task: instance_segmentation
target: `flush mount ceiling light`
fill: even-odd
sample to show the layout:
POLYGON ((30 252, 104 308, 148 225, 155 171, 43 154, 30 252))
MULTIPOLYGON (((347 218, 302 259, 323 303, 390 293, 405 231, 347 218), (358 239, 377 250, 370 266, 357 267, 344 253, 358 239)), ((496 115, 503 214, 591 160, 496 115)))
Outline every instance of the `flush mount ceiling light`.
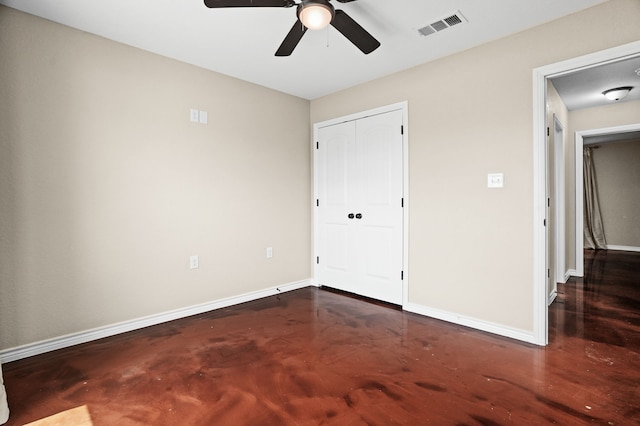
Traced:
POLYGON ((312 0, 310 1, 303 1, 298 10, 298 17, 305 27, 312 30, 319 30, 328 26, 334 17, 334 8, 325 0, 312 0))
POLYGON ((610 89, 603 92, 601 93, 609 100, 620 100, 624 98, 628 95, 632 88, 632 87, 628 86, 626 87, 622 87, 610 89))

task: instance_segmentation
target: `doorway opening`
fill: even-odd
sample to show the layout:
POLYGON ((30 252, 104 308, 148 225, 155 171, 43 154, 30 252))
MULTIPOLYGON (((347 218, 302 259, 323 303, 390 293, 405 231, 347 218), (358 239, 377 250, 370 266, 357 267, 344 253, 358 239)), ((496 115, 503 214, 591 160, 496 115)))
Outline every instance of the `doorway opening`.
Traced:
MULTIPOLYGON (((553 78, 600 66, 606 64, 640 56, 640 41, 639 41, 534 69, 533 73, 534 103, 533 107, 534 141, 534 178, 533 229, 534 233, 533 262, 533 283, 534 295, 533 300, 534 340, 537 345, 548 345, 548 288, 547 283, 548 265, 546 259, 550 244, 555 243, 548 240, 546 227, 547 219, 547 202, 546 191, 548 183, 546 145, 547 127, 554 124, 546 122, 547 80, 553 78)), ((582 220, 582 211, 578 209, 576 198, 576 241, 582 239, 582 229, 577 230, 577 222, 582 220)), ((582 251, 577 250, 576 243, 576 268, 583 268, 582 261, 582 251)), ((576 180, 576 193, 582 193, 577 186, 581 178, 576 180)), ((580 275, 578 269, 575 274, 580 275)))
MULTIPOLYGON (((582 213, 584 209, 583 175, 584 171, 583 167, 582 154, 585 143, 585 139, 591 138, 602 137, 615 138, 616 134, 622 136, 631 133, 640 132, 640 123, 625 125, 606 128, 588 130, 576 132, 575 139, 575 171, 576 193, 576 212, 582 213)), ((576 214, 576 238, 575 242, 576 252, 576 275, 580 277, 584 276, 584 242, 583 235, 584 219, 583 214, 576 214)))

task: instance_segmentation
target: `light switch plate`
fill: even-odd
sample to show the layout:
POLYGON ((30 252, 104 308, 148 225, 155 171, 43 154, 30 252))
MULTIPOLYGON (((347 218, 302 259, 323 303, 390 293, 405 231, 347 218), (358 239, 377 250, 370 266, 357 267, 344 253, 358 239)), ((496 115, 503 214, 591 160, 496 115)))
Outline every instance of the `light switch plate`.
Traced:
POLYGON ((207 111, 199 111, 199 123, 203 124, 207 124, 208 122, 208 115, 207 111))
POLYGON ((502 173, 490 173, 488 174, 487 183, 487 187, 490 188, 500 188, 504 187, 504 174, 502 173))
POLYGON ((190 109, 190 122, 194 122, 197 123, 199 122, 199 111, 196 109, 190 109))

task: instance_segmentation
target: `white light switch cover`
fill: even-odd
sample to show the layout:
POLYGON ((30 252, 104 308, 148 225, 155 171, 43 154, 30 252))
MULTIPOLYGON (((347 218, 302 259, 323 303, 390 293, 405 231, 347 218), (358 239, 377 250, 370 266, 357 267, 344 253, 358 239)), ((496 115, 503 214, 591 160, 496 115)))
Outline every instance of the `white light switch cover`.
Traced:
POLYGON ((490 188, 500 188, 504 187, 504 174, 502 173, 489 173, 488 176, 487 183, 487 187, 490 188))

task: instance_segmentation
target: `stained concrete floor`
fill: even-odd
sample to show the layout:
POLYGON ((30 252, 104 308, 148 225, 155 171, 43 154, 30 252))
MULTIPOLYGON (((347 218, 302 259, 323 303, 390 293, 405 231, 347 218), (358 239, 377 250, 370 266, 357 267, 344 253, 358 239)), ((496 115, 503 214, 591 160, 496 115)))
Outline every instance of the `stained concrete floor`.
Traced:
POLYGON ((640 424, 640 252, 585 252, 586 276, 560 286, 557 300, 550 308, 550 345, 543 348, 400 311, 391 307, 315 288, 307 288, 5 364, 3 368, 12 416, 8 425, 20 425, 72 408, 87 406, 93 425, 406 425, 593 424, 616 425, 640 424))

